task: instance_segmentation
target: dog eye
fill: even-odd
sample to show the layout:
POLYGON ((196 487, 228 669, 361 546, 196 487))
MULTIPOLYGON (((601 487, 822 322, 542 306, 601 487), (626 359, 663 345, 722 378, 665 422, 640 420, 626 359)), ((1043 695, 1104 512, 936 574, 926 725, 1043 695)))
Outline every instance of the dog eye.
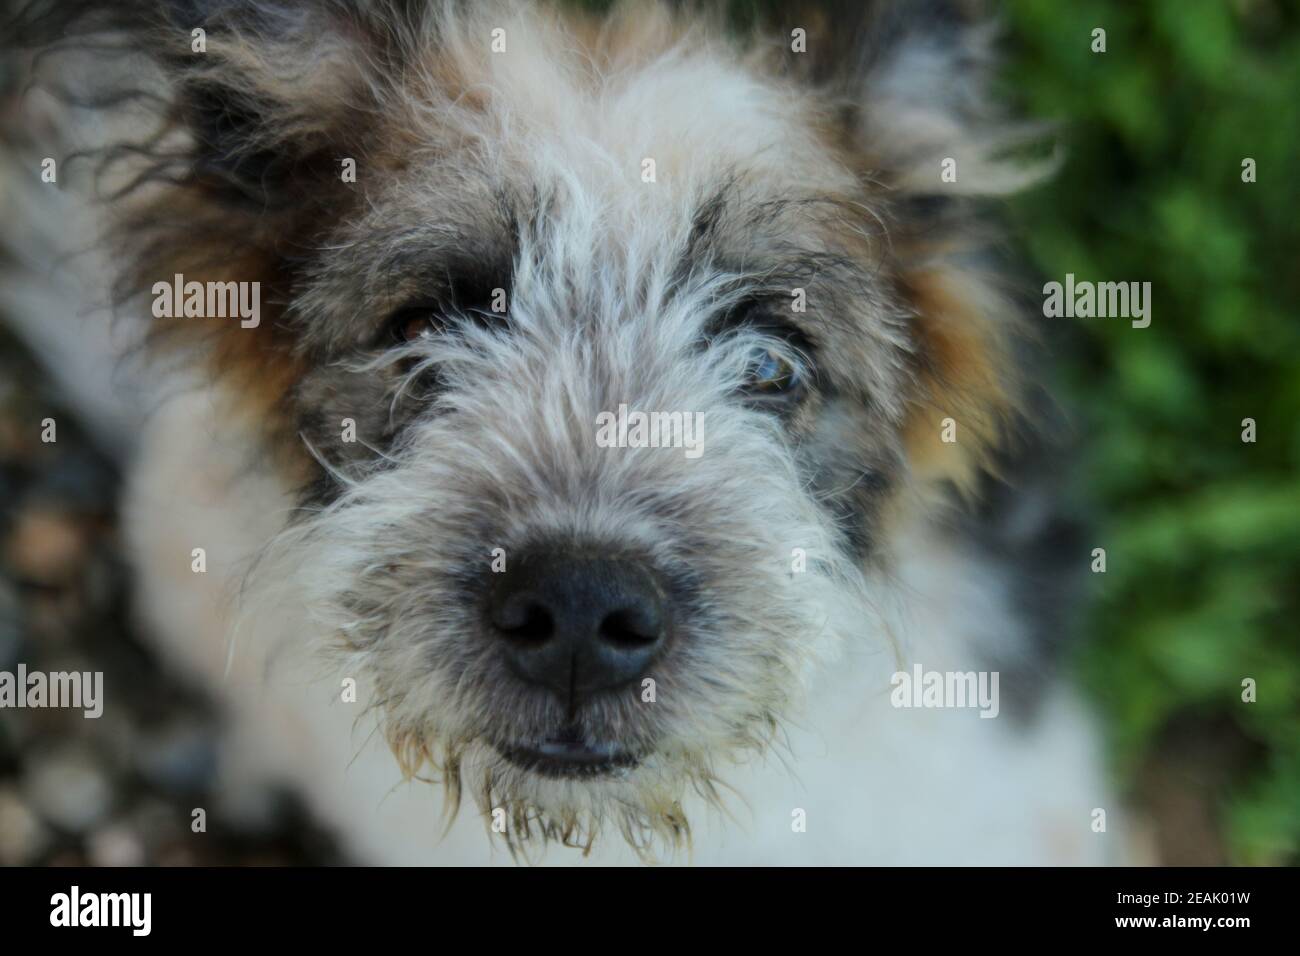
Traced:
POLYGON ((798 366, 787 357, 772 349, 760 347, 755 349, 746 379, 746 390, 752 394, 760 396, 773 396, 792 393, 798 390, 803 384, 803 376, 798 366))
POLYGON ((401 310, 392 317, 389 327, 394 340, 401 343, 409 343, 426 336, 436 334, 443 330, 443 324, 438 314, 429 308, 411 308, 401 310))

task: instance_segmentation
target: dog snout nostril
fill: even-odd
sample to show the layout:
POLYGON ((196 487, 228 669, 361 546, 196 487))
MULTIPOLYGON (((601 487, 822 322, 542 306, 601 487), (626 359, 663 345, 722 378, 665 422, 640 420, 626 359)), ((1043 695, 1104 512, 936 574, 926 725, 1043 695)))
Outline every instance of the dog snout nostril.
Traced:
POLYGON ((634 607, 617 610, 607 615, 601 623, 598 632, 600 638, 608 644, 635 647, 658 641, 662 629, 661 618, 657 607, 634 607))
POLYGON ((661 589, 652 573, 638 562, 622 558, 579 557, 564 553, 530 552, 519 556, 506 571, 497 575, 489 597, 488 620, 499 639, 506 664, 521 680, 549 688, 570 704, 595 691, 616 688, 640 678, 659 653, 665 640, 667 611, 661 589))
POLYGON ((504 601, 494 602, 490 612, 493 625, 507 639, 521 642, 540 643, 547 641, 553 634, 555 626, 554 618, 546 606, 533 595, 525 593, 506 594, 504 601))

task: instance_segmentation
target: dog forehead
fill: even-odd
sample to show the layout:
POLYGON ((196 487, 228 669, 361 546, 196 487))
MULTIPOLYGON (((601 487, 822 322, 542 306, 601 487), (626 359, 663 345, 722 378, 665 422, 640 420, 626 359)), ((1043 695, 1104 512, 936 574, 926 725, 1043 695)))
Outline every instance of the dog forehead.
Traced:
POLYGON ((664 36, 650 25, 582 37, 551 23, 526 18, 505 30, 502 46, 494 48, 484 34, 437 49, 423 91, 435 108, 426 112, 425 144, 435 155, 458 145, 462 167, 482 162, 490 173, 529 189, 559 180, 580 182, 586 200, 639 215, 687 216, 692 198, 711 193, 722 179, 742 178, 776 198, 793 190, 852 190, 857 182, 828 146, 828 119, 812 96, 792 84, 778 83, 723 41, 702 36, 664 36))
POLYGON ((464 32, 432 49, 389 118, 391 174, 368 182, 362 213, 343 222, 299 302, 304 311, 341 317, 339 322, 317 324, 318 333, 340 343, 358 331, 349 316, 390 312, 424 295, 428 275, 472 271, 484 288, 507 287, 522 233, 541 224, 546 256, 599 270, 606 279, 674 266, 704 219, 711 224, 709 252, 736 267, 780 265, 773 250, 824 246, 827 206, 810 205, 809 198, 856 197, 860 182, 835 149, 829 116, 806 90, 774 80, 725 43, 699 37, 626 40, 623 48, 604 34, 585 40, 554 24, 528 18, 505 26, 504 48, 494 48, 486 26, 464 32))

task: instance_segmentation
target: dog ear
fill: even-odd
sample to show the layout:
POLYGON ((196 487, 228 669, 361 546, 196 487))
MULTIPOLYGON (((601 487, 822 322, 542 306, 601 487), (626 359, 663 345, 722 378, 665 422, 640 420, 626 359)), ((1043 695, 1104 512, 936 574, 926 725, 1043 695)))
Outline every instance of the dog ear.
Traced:
POLYGON ((1035 184, 1053 171, 1055 156, 1042 155, 1051 130, 1043 124, 1009 122, 997 108, 998 97, 991 94, 996 29, 979 0, 869 0, 823 11, 808 42, 814 79, 830 88, 844 107, 845 136, 856 163, 884 206, 897 291, 911 312, 917 360, 917 385, 904 431, 913 467, 921 476, 950 480, 969 488, 1020 417, 1021 387, 1016 347, 1022 331, 1017 308, 1000 292, 996 263, 986 249, 993 234, 987 201, 1035 184))
POLYGON ((71 170, 90 165, 95 193, 107 201, 105 238, 122 262, 115 297, 122 304, 181 273, 187 281, 259 284, 262 321, 248 329, 237 321, 153 318, 148 335, 155 348, 192 353, 212 373, 230 381, 253 417, 273 423, 299 373, 301 357, 278 312, 291 297, 295 259, 364 195, 345 175, 349 158, 362 178, 378 164, 399 162, 402 145, 387 143, 376 119, 415 42, 415 6, 390 0, 34 0, 10 23, 6 42, 36 51, 32 88, 54 96, 60 120, 89 148, 67 154, 62 162, 71 170))
POLYGON ((295 205, 314 177, 337 172, 339 159, 362 146, 378 92, 374 75, 379 64, 391 64, 402 52, 407 4, 354 0, 38 0, 27 6, 12 28, 18 45, 79 56, 81 66, 103 77, 92 89, 73 92, 71 105, 134 100, 151 102, 166 132, 186 135, 186 149, 145 153, 166 166, 153 170, 159 177, 212 191, 225 203, 243 200, 263 210, 295 205))
POLYGON ((942 201, 956 198, 1006 195, 1040 180, 1052 164, 1024 160, 1024 152, 1042 143, 1050 129, 1043 124, 1009 122, 998 108, 1000 100, 991 90, 995 60, 996 24, 984 14, 985 4, 970 0, 879 0, 862 7, 859 38, 845 81, 858 110, 853 133, 874 177, 904 196, 942 201))

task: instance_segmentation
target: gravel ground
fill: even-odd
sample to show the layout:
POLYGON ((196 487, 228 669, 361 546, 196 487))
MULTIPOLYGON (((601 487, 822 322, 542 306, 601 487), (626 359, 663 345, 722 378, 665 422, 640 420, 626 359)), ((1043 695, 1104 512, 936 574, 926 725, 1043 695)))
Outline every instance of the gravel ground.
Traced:
POLYGON ((129 574, 123 560, 115 510, 120 478, 59 405, 30 355, 0 331, 0 671, 14 672, 21 661, 31 671, 102 671, 108 706, 99 719, 86 719, 80 710, 0 708, 0 865, 63 864, 122 865, 322 864, 342 862, 333 840, 311 824, 301 807, 286 796, 264 822, 234 830, 212 811, 219 715, 208 699, 167 672, 132 627, 127 609, 129 574), (191 814, 194 807, 208 808, 206 833, 191 832, 191 814), (41 442, 41 421, 49 416, 57 421, 57 442, 41 442))

